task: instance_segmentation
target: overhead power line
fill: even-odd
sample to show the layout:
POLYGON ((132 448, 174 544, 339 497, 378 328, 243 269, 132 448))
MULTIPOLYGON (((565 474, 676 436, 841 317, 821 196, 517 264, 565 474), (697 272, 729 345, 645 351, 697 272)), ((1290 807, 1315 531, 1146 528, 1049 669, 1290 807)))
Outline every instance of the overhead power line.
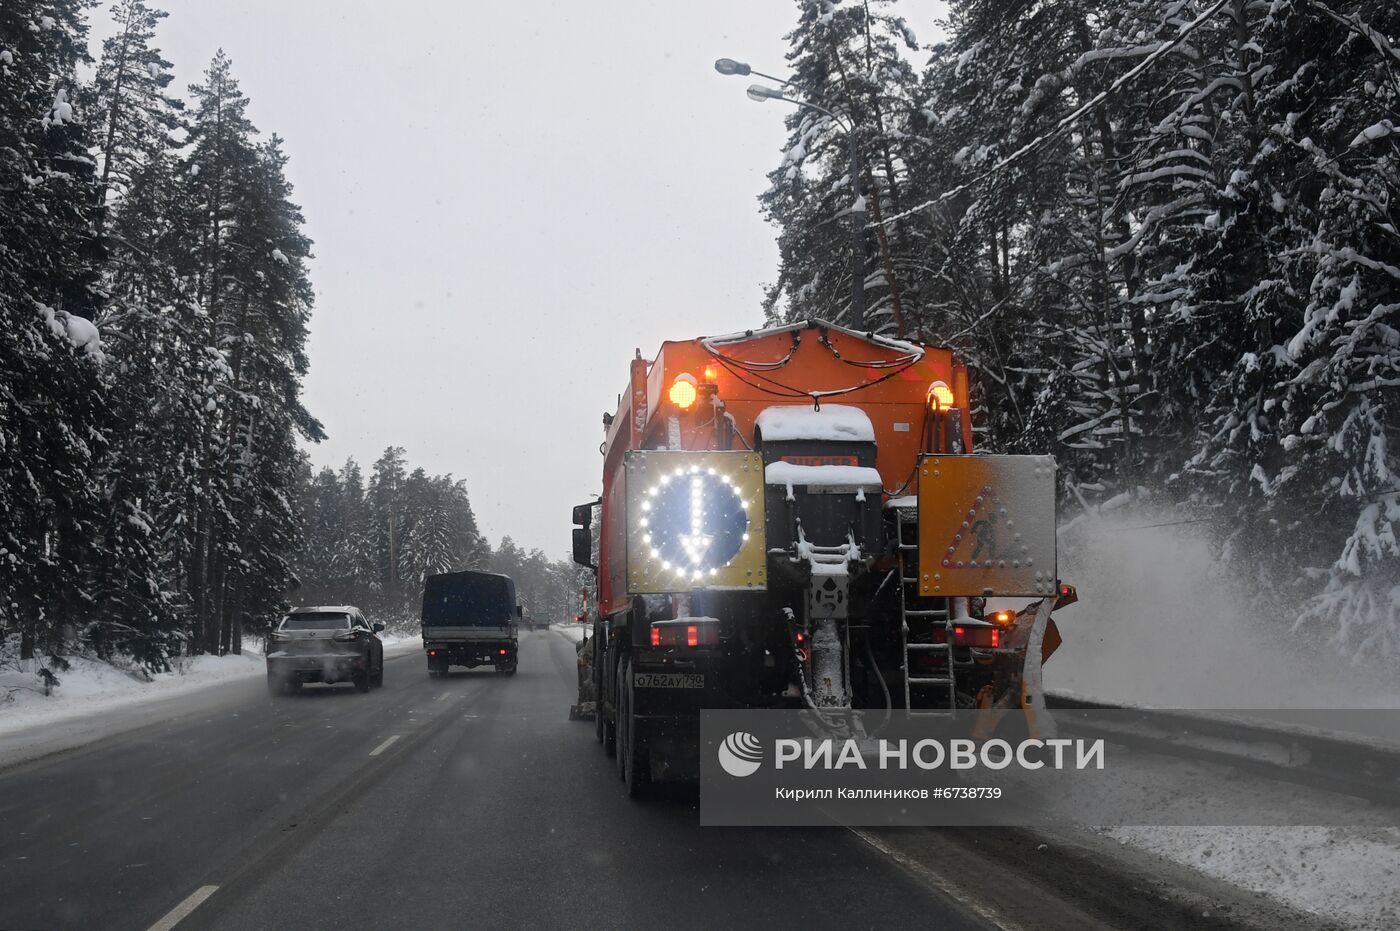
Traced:
POLYGON ((1054 128, 1011 153, 974 178, 916 206, 897 213, 867 227, 887 226, 899 220, 943 202, 980 183, 1025 155, 1063 135, 1084 115, 1102 103, 1112 94, 1145 71, 1154 63, 1182 43, 1192 32, 1219 12, 1229 0, 1218 0, 1193 20, 1179 28, 1177 35, 1146 56, 1134 67, 1057 123, 1054 128))

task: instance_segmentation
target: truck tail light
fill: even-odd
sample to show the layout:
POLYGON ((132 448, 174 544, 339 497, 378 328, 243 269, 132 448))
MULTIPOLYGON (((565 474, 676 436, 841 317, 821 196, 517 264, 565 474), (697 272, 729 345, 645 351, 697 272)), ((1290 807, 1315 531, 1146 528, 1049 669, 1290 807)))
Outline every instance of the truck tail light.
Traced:
POLYGON ((435 657, 438 651, 434 650, 428 650, 426 654, 430 657, 435 657))
POLYGON ((954 626, 954 645, 985 649, 995 649, 1001 646, 1001 630, 995 627, 971 626, 954 626))
POLYGON ((717 646, 719 642, 718 620, 710 619, 683 619, 674 621, 654 621, 650 629, 649 639, 651 647, 685 647, 692 648, 717 646))
POLYGON ((508 654, 508 650, 505 648, 501 648, 499 651, 499 655, 504 656, 508 654))

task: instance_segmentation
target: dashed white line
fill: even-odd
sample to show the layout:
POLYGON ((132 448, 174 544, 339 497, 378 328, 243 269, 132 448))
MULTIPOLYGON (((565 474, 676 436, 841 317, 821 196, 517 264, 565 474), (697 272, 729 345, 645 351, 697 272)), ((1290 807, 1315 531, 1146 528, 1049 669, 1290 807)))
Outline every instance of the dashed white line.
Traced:
POLYGON ((433 701, 438 702, 445 700, 448 697, 450 693, 443 692, 433 701))
POLYGON ((390 737, 369 753, 370 756, 378 756, 399 739, 399 735, 395 735, 390 737))
POLYGON ((169 931, 173 928, 213 894, 220 887, 213 885, 207 885, 198 888, 148 929, 148 931, 169 931))

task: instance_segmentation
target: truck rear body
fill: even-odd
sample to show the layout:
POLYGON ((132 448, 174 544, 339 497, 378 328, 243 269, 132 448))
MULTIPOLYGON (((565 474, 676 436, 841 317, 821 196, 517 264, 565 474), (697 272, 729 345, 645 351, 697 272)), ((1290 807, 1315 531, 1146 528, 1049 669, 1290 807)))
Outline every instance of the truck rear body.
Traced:
POLYGON ((501 671, 514 672, 517 660, 518 639, 516 594, 513 580, 504 575, 470 571, 429 576, 425 581, 421 615, 421 630, 430 673, 441 676, 450 665, 472 667, 491 664, 501 671))
MULTIPOLYGON (((1054 562, 1054 463, 1049 457, 974 456, 967 368, 946 349, 857 333, 818 321, 769 330, 666 343, 650 365, 638 354, 616 415, 606 416, 596 618, 590 660, 604 741, 615 738, 628 759, 619 768, 633 782, 691 776, 701 711, 706 708, 808 708, 848 715, 866 709, 942 712, 1037 701, 1039 661, 1059 643, 1048 609, 1060 596, 1054 562), (990 596, 1040 597, 1020 612, 983 612, 990 596)), ((576 558, 586 563, 589 507, 575 509, 576 558)))

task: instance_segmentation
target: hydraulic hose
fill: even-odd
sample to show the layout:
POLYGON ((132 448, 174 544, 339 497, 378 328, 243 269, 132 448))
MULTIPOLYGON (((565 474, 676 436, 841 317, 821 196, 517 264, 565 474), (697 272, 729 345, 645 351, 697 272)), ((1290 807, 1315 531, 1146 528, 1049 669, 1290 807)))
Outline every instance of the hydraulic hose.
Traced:
POLYGON ((892 698, 886 682, 875 659, 870 642, 870 635, 867 629, 863 638, 866 658, 874 672, 884 695, 886 706, 885 716, 880 726, 874 733, 878 735, 888 724, 892 715, 892 698))

